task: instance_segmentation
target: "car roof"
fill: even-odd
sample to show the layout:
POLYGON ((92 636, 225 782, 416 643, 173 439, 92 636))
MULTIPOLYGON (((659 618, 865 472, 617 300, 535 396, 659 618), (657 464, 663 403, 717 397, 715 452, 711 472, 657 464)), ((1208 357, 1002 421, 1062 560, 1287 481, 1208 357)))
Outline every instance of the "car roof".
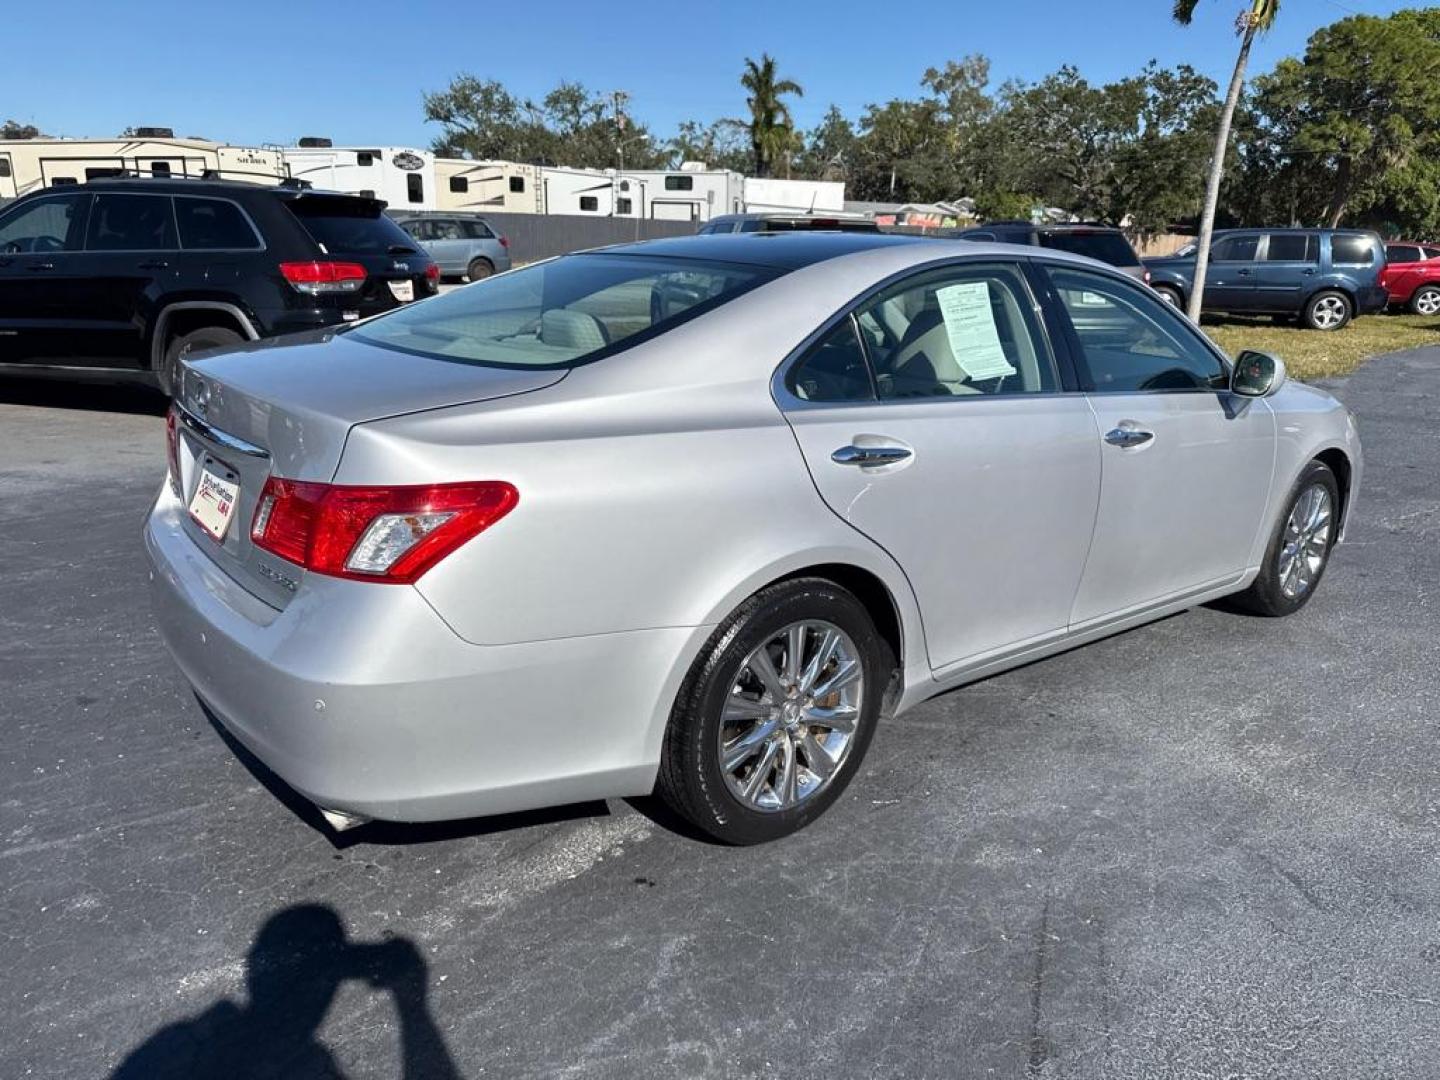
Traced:
MULTIPOLYGON (((190 195, 268 196, 288 200, 317 197, 353 200, 385 205, 385 201, 358 194, 283 184, 251 183, 237 180, 186 178, 109 177, 91 180, 81 185, 74 185, 73 190, 88 190, 190 195)), ((34 194, 56 190, 48 188, 34 194)))
POLYGON ((595 249, 591 253, 659 256, 753 265, 785 270, 791 270, 852 253, 880 248, 936 243, 922 236, 863 232, 818 231, 724 234, 667 238, 595 249))

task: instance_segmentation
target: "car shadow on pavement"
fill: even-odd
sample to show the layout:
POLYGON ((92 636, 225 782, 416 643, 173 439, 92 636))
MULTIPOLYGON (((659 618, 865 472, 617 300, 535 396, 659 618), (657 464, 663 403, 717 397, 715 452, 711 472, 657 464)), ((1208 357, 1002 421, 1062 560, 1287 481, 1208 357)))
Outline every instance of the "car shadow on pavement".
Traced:
POLYGON ((121 382, 79 378, 41 378, 5 374, 0 376, 0 404, 163 416, 170 402, 164 395, 152 387, 135 381, 121 382))
POLYGON ((343 1073, 317 1033, 340 986, 351 979, 391 993, 399 1020, 402 1077, 432 1080, 457 1080, 461 1075, 427 1006, 428 968, 418 948, 408 937, 388 936, 378 942, 349 941, 340 917, 330 906, 303 903, 280 910, 266 919, 247 952, 245 976, 249 999, 242 1005, 223 998, 193 1017, 163 1027, 125 1057, 110 1080, 199 1080, 240 1080, 267 1077, 343 1079, 343 1073))
POLYGON ((338 851, 361 844, 404 846, 475 837, 566 821, 609 816, 610 811, 604 801, 584 802, 537 810, 430 823, 406 823, 374 821, 338 833, 328 825, 317 806, 286 783, 226 729, 206 704, 197 697, 197 702, 211 725, 240 762, 262 786, 297 817, 323 836, 338 851))

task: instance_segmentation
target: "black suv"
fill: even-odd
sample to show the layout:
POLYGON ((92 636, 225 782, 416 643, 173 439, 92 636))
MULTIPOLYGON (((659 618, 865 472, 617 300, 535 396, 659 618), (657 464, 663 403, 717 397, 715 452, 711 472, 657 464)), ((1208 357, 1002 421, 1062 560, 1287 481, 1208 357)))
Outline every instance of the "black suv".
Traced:
POLYGON ((1121 229, 1103 225, 1086 223, 1036 224, 1026 221, 996 221, 956 233, 957 238, 975 241, 989 241, 1045 247, 1090 257, 1106 263, 1139 280, 1149 282, 1149 274, 1121 229))
POLYGON ((168 394, 179 355, 191 349, 213 348, 360 319, 435 292, 439 275, 435 263, 384 213, 384 201, 293 187, 204 180, 104 179, 79 186, 47 189, 19 199, 0 210, 0 365, 152 373, 168 394))

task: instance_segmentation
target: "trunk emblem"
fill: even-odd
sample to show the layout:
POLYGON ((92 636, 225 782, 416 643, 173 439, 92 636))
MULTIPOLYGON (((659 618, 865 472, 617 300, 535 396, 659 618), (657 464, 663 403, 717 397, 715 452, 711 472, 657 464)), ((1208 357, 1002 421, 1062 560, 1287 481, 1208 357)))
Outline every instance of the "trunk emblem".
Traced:
POLYGON ((201 416, 206 414, 210 398, 210 388, 204 380, 197 377, 192 377, 191 384, 190 404, 194 412, 201 416))
POLYGON ((410 269, 409 264, 405 262, 395 261, 393 264, 392 269, 399 271, 404 271, 408 272, 410 269))

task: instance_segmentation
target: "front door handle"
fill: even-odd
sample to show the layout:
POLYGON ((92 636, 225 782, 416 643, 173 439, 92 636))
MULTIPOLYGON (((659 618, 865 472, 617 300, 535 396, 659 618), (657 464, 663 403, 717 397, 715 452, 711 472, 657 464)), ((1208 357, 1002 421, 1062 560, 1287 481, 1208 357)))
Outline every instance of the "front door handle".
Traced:
POLYGON ((1149 442, 1154 438, 1154 432, 1136 427, 1117 427, 1105 433, 1104 439, 1108 444, 1126 448, 1139 446, 1149 442))
POLYGON ((847 445, 835 450, 831 456, 833 462, 844 465, 871 466, 895 463, 909 458, 912 454, 911 449, 895 446, 865 446, 847 445))
POLYGON ((138 268, 146 270, 158 270, 168 268, 168 262, 164 261, 150 261, 138 264, 138 268))
POLYGON ((1239 269, 1236 273, 1240 276, 1249 276, 1251 273, 1251 271, 1247 269, 1239 269))
POLYGON ((45 262, 43 263, 31 263, 27 264, 26 269, 33 271, 46 271, 54 269, 54 263, 45 262))

